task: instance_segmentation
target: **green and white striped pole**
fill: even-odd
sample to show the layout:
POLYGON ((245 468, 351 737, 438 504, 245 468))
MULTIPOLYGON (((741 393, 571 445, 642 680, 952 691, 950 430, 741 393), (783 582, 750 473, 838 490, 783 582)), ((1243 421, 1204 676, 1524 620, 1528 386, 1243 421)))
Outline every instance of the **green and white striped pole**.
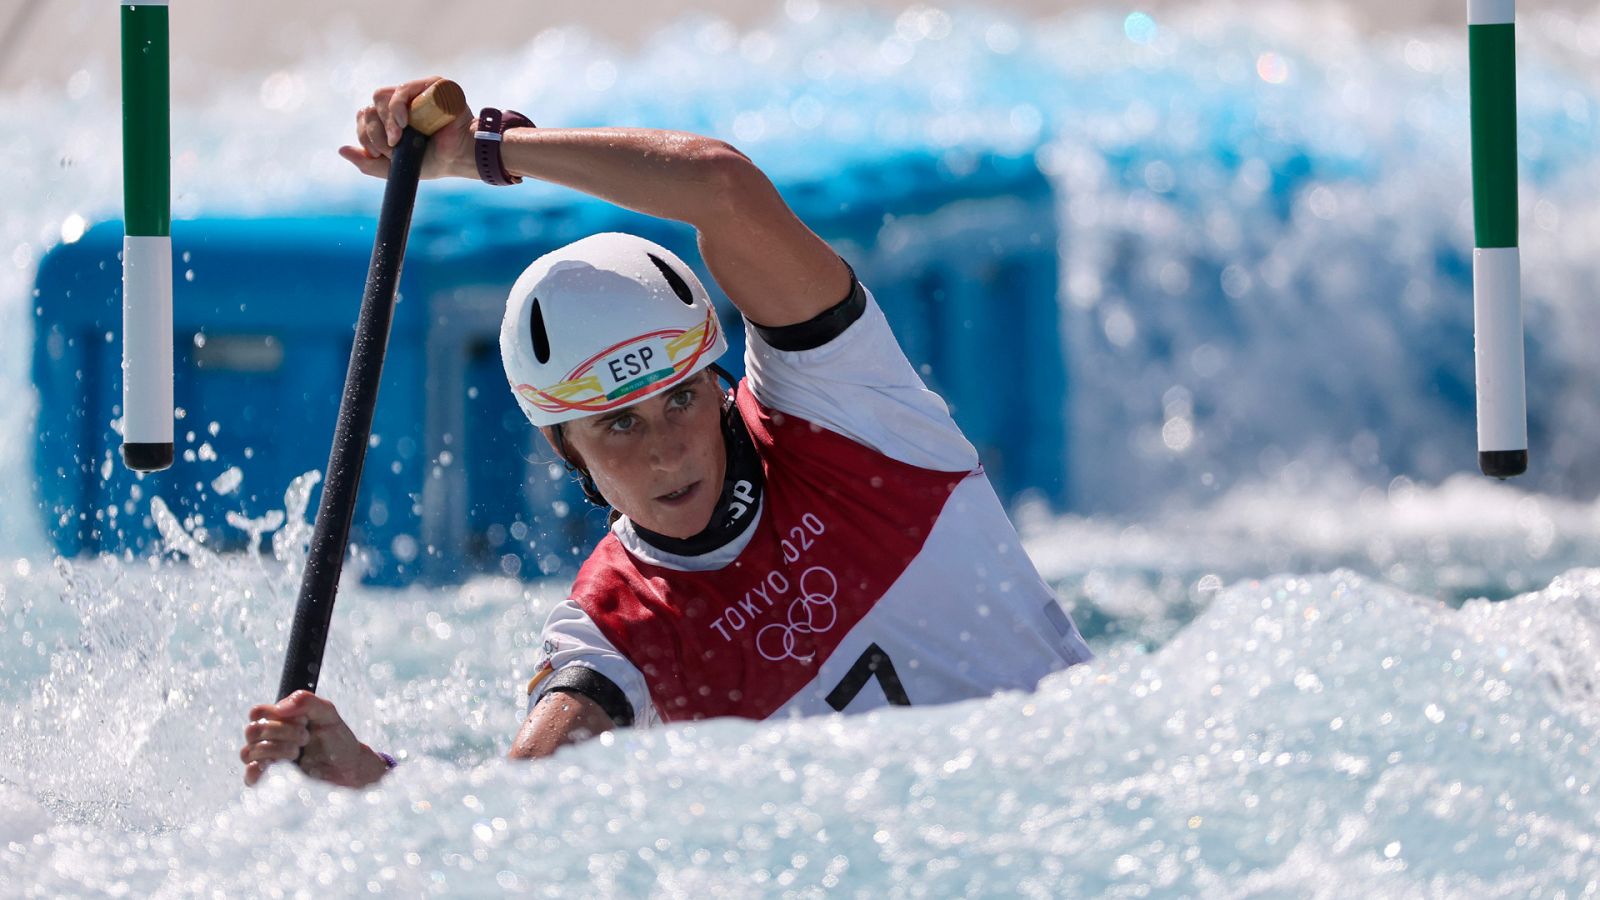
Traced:
POLYGON ((1469 0, 1469 66, 1475 245, 1473 270, 1479 467, 1485 475, 1504 479, 1526 472, 1528 456, 1523 327, 1521 310, 1518 232, 1515 41, 1515 0, 1469 0))
POLYGON ((167 0, 128 0, 121 7, 124 209, 125 235, 123 249, 123 460, 131 470, 156 471, 169 467, 173 459, 173 271, 170 232, 170 135, 168 15, 167 0))

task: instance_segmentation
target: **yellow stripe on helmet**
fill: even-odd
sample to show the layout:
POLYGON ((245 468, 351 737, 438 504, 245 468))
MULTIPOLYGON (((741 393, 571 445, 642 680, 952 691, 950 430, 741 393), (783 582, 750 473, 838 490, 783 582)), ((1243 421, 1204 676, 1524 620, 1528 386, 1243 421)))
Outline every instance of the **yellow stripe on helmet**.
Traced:
POLYGON ((587 392, 593 394, 603 394, 604 392, 598 376, 592 374, 586 376, 557 384, 543 392, 558 399, 566 399, 576 394, 587 392))
POLYGON ((706 330, 706 323, 702 323, 687 331, 666 344, 666 349, 671 359, 676 361, 685 349, 692 349, 700 345, 703 341, 706 330))

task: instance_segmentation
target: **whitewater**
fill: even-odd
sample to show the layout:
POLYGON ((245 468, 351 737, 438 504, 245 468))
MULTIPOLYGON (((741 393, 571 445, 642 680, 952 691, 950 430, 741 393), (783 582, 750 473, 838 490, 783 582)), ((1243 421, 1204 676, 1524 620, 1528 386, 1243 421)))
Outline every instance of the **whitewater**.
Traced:
POLYGON ((505 762, 544 616, 567 584, 482 577, 457 586, 341 587, 322 686, 362 739, 404 762, 369 791, 329 788, 281 765, 247 791, 237 759, 246 709, 274 691, 308 536, 312 474, 289 485, 254 485, 248 459, 216 459, 217 474, 285 499, 250 553, 217 554, 155 496, 136 499, 164 537, 158 556, 60 559, 50 554, 31 491, 33 280, 42 253, 120 211, 116 72, 81 71, 58 94, 0 95, 6 120, 35 124, 0 135, 0 397, 0 896, 1173 896, 1587 896, 1600 893, 1595 731, 1600 722, 1600 357, 1595 356, 1600 19, 1527 14, 1521 27, 1523 244, 1533 446, 1530 477, 1502 485, 1472 475, 1470 249, 1464 28, 1373 38, 1324 5, 1251 14, 1204 4, 1180 15, 1078 14, 1041 24, 922 6, 890 18, 791 1, 784 16, 746 32, 709 18, 680 21, 628 58, 581 30, 550 29, 510 55, 418 59, 376 44, 343 55, 317 39, 294 68, 219 80, 212 97, 173 110, 175 216, 317 208, 376 211, 378 190, 334 155, 373 86, 436 70, 462 81, 471 102, 516 104, 540 121, 681 127, 727 138, 777 175, 807 175, 892 147, 1034 152, 1061 197, 1063 337, 1070 376, 1072 513, 1023 504, 1016 515, 1029 552, 1100 656, 1027 692, 950 705, 792 722, 719 721, 612 733, 534 765, 505 762))

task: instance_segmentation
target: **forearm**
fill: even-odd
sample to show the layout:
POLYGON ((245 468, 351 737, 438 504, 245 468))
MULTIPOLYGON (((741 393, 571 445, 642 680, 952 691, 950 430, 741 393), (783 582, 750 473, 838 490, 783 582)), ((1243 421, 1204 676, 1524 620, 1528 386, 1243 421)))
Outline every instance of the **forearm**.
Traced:
POLYGON ((807 319, 840 300, 849 285, 848 274, 836 255, 793 215, 770 180, 742 153, 720 140, 683 132, 631 128, 553 129, 523 128, 507 132, 501 154, 511 174, 561 184, 643 214, 689 223, 698 230, 702 257, 727 295, 744 314, 763 324, 783 325, 807 319))
MULTIPOLYGON (((560 184, 643 214, 687 223, 697 230, 701 256, 717 283, 743 314, 754 322, 776 327, 805 321, 839 302, 849 287, 848 267, 788 207, 773 184, 746 156, 720 140, 681 132, 632 128, 514 128, 504 133, 500 149, 503 166, 513 175, 560 184)), ((408 121, 410 103, 440 79, 426 78, 374 91, 374 104, 357 113, 357 146, 342 146, 340 154, 368 176, 387 178, 390 154, 408 121)), ((473 147, 474 122, 464 113, 433 134, 423 176, 478 178, 473 147)))
MULTIPOLYGON (((737 197, 736 190, 748 191, 753 181, 759 189, 766 180, 744 156, 723 141, 683 132, 636 128, 523 128, 507 131, 502 146, 502 159, 507 170, 514 175, 564 185, 634 211, 699 226, 727 212, 737 197)), ((477 178, 475 170, 456 174, 477 178)), ((463 161, 464 167, 474 165, 471 159, 463 161)))

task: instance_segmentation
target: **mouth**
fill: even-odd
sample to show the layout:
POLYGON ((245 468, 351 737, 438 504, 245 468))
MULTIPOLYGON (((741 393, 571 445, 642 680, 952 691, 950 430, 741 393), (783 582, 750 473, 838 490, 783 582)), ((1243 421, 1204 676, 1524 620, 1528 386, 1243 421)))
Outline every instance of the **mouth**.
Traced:
POLYGON ((700 483, 696 481, 676 490, 656 497, 656 501, 669 505, 679 505, 687 501, 697 493, 700 483))

